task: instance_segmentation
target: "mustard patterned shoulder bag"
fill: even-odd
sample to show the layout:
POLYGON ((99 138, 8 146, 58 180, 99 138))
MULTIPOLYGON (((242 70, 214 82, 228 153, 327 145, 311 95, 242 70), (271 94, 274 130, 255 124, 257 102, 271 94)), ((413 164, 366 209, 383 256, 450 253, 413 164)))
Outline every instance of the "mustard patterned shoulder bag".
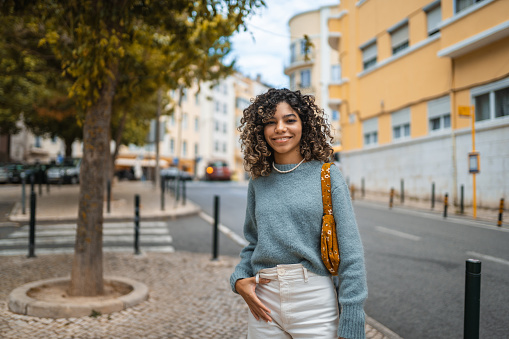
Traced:
POLYGON ((321 239, 321 252, 322 260, 326 267, 333 276, 337 276, 340 262, 339 247, 336 230, 336 226, 333 214, 331 192, 331 180, 330 169, 331 163, 324 163, 321 170, 321 185, 322 191, 323 213, 321 239))

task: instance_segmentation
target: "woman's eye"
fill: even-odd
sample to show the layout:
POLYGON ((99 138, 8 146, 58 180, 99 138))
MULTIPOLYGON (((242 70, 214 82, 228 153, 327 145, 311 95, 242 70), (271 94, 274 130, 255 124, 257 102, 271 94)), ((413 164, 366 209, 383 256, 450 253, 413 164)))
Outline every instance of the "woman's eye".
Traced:
POLYGON ((274 121, 270 121, 265 124, 267 125, 271 125, 276 123, 274 121))

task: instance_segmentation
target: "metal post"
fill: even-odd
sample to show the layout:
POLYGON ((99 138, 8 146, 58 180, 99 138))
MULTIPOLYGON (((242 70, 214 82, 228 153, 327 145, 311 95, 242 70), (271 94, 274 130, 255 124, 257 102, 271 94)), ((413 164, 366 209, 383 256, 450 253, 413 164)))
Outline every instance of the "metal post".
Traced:
POLYGON ((460 213, 463 214, 464 214, 464 185, 461 185, 460 188, 460 213))
POLYGON ((446 192, 444 199, 444 212, 443 217, 445 218, 447 217, 448 201, 448 195, 446 192))
POLYGON ((353 183, 351 186, 351 199, 354 200, 355 200, 355 186, 353 183))
POLYGON ((390 210, 393 206, 394 189, 395 188, 391 188, 390 193, 390 197, 389 206, 390 210))
POLYGON ((365 196, 365 180, 363 177, 361 180, 361 195, 363 199, 365 196))
POLYGON ((36 195, 34 191, 31 192, 30 203, 30 219, 29 240, 29 250, 28 257, 31 258, 36 257, 35 254, 35 224, 36 202, 36 195))
POLYGON ((134 229, 135 233, 134 236, 134 246, 135 254, 137 255, 141 253, 139 249, 139 239, 140 219, 140 197, 137 193, 135 196, 135 210, 134 229))
POLYGON ((478 339, 479 337, 480 300, 481 274, 481 261, 473 259, 468 259, 466 262, 465 291, 464 322, 464 339, 478 339))
POLYGON ((178 202, 180 199, 180 177, 181 176, 177 175, 175 180, 175 187, 176 191, 175 194, 176 198, 176 202, 178 202))
POLYGON ((498 227, 501 227, 502 225, 503 214, 504 208, 504 198, 501 198, 499 208, 499 214, 497 224, 498 227))
POLYGON ((432 185, 431 200, 431 208, 433 211, 435 204, 435 184, 433 181, 432 185))
POLYGON ((26 213, 26 176, 24 172, 23 172, 19 175, 21 176, 22 184, 22 195, 21 199, 22 209, 22 214, 25 215, 26 213))
POLYGON ((219 236, 219 209, 220 201, 219 196, 215 195, 214 198, 214 220, 213 241, 213 255, 212 260, 218 260, 218 256, 219 236))
POLYGON ((404 202, 404 179, 401 179, 400 184, 401 182, 401 204, 405 203, 404 202))
POLYGON ((164 211, 165 209, 165 191, 166 179, 163 177, 161 177, 161 211, 164 211))
POLYGON ((39 196, 42 196, 42 171, 40 167, 39 168, 37 172, 37 176, 38 188, 39 196))
POLYGON ((110 213, 111 211, 111 181, 109 180, 107 180, 107 213, 110 213))
POLYGON ((183 199, 183 205, 186 205, 186 180, 183 180, 183 187, 182 191, 183 199))

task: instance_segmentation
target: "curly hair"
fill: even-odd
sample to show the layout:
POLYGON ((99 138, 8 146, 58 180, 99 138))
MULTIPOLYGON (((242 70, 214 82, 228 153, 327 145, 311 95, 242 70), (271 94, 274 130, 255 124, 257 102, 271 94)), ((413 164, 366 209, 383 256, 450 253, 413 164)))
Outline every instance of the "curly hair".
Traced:
POLYGON ((266 93, 258 95, 255 99, 251 99, 251 103, 243 112, 243 117, 239 127, 241 146, 244 156, 244 166, 253 179, 262 176, 268 176, 272 171, 271 164, 274 160, 274 151, 265 140, 264 131, 265 124, 274 116, 277 105, 282 102, 286 102, 299 116, 302 122, 302 136, 300 142, 300 153, 306 161, 317 160, 324 162, 329 160, 333 152, 331 145, 332 137, 330 128, 324 115, 324 111, 316 105, 314 96, 304 95, 299 91, 292 91, 285 88, 281 89, 270 88, 266 93))

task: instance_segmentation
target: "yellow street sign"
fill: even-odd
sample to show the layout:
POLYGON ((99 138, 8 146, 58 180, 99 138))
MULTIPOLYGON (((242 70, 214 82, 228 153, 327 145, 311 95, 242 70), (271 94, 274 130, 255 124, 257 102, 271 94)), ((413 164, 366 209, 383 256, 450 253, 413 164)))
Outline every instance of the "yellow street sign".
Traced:
POLYGON ((465 116, 467 117, 471 115, 471 107, 469 106, 458 106, 458 112, 459 116, 465 116))

